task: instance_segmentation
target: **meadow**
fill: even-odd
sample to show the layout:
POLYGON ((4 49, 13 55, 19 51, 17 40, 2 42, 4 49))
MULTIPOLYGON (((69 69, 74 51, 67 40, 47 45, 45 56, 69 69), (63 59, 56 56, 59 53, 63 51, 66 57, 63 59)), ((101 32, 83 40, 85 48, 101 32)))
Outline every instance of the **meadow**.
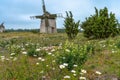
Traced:
POLYGON ((84 37, 82 33, 78 34, 75 40, 68 40, 67 35, 64 33, 50 34, 45 34, 26 32, 10 32, 8 33, 0 33, 0 80, 119 80, 120 76, 120 36, 113 37, 115 38, 110 37, 106 39, 100 39, 90 40, 84 37))

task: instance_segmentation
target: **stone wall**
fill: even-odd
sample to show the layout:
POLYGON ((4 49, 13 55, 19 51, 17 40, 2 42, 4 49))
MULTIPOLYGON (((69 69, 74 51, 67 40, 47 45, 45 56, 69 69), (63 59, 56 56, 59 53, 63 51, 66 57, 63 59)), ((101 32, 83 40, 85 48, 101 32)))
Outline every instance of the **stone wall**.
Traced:
POLYGON ((46 25, 45 27, 45 19, 41 19, 40 29, 40 33, 57 33, 56 22, 56 20, 54 19, 48 19, 49 24, 48 28, 46 25))

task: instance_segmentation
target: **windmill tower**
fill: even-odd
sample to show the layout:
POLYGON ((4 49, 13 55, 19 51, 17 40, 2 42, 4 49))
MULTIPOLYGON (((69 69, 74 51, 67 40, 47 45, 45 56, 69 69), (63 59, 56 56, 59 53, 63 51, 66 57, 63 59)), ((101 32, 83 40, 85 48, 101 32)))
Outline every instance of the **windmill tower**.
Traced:
POLYGON ((0 26, 0 33, 5 31, 5 28, 4 23, 1 23, 0 26))
POLYGON ((50 14, 47 10, 46 12, 46 8, 44 0, 42 0, 42 3, 43 15, 33 16, 37 19, 41 19, 40 29, 40 33, 57 33, 56 22, 57 14, 50 14))

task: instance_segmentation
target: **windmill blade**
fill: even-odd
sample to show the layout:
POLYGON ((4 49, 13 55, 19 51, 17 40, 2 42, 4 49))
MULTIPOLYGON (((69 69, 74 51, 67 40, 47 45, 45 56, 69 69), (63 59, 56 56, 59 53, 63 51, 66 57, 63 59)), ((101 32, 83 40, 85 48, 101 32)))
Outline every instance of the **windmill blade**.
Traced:
POLYGON ((30 16, 30 19, 35 19, 35 16, 30 16))
POLYGON ((46 8, 44 0, 42 0, 42 2, 43 8, 42 6, 43 10, 44 15, 46 12, 46 8))
POLYGON ((36 18, 40 19, 44 18, 42 15, 38 16, 40 15, 36 16, 30 16, 30 19, 36 19, 36 18))
POLYGON ((61 14, 63 13, 57 13, 57 17, 62 18, 66 18, 61 14))

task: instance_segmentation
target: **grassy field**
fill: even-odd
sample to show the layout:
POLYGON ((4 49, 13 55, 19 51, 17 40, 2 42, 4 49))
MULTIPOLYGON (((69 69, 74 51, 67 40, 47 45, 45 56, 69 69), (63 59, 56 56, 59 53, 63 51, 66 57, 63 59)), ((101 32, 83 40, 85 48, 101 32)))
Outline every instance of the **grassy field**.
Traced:
POLYGON ((79 33, 75 40, 71 41, 67 40, 67 36, 65 33, 49 34, 42 34, 36 33, 36 34, 28 32, 11 32, 9 33, 0 33, 0 79, 3 80, 114 80, 120 78, 120 36, 119 36, 112 38, 97 40, 89 40, 85 38, 84 38, 82 33, 79 33))

